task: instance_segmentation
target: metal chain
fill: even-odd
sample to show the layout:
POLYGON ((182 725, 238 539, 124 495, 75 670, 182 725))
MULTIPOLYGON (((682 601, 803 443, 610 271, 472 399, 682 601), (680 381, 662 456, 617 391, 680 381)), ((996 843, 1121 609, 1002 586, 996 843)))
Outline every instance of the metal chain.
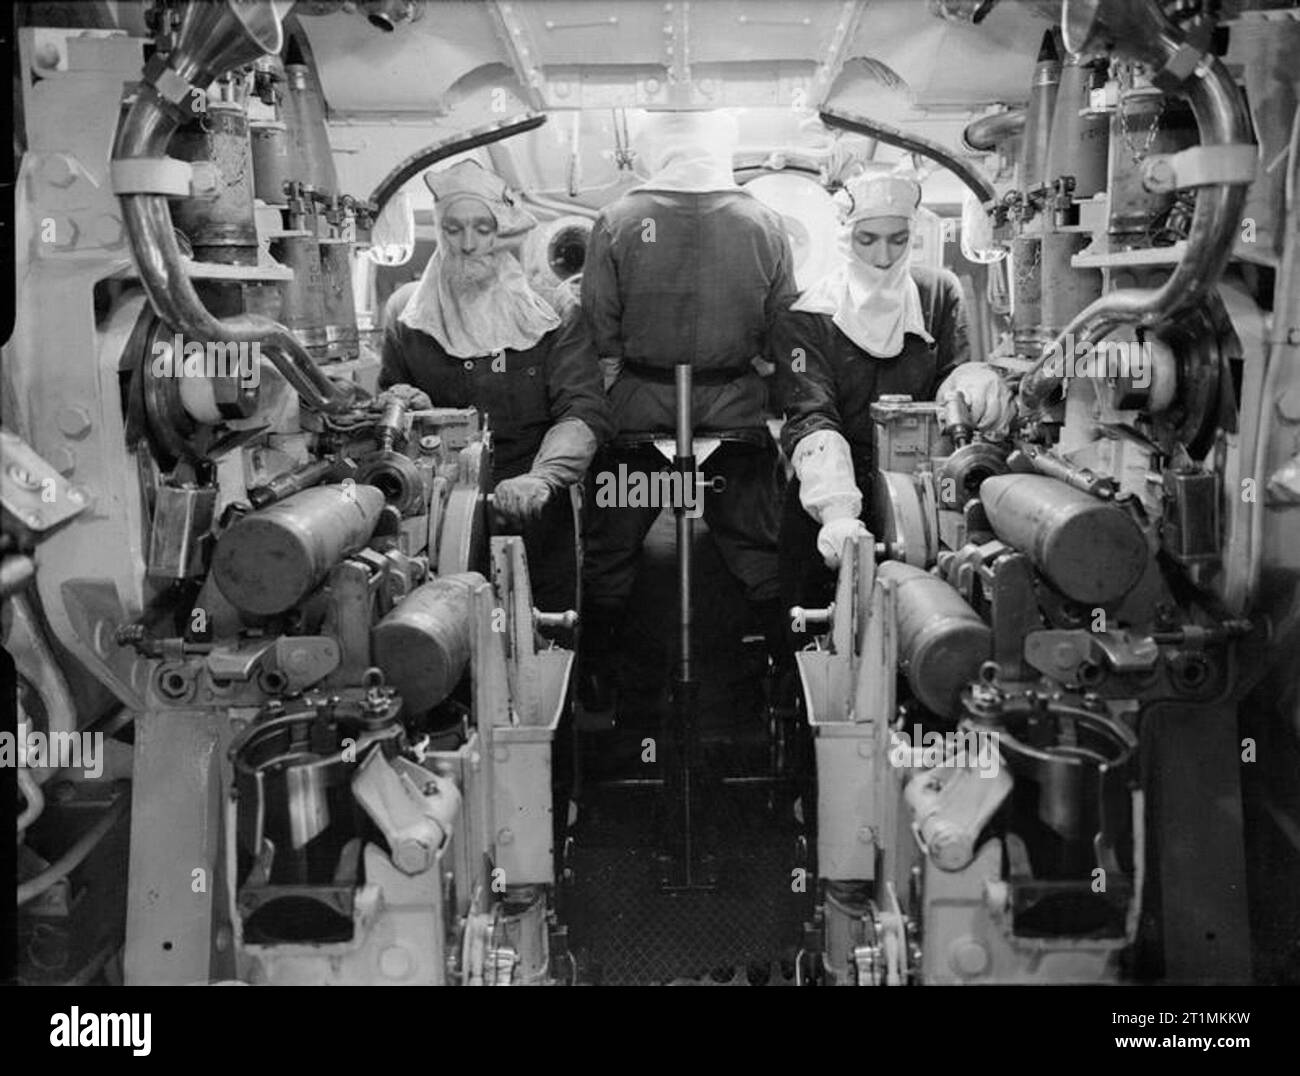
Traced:
POLYGON ((1168 97, 1162 94, 1159 108, 1156 112, 1147 131, 1141 150, 1135 150, 1125 108, 1125 94, 1133 92, 1134 76, 1132 67, 1124 63, 1115 63, 1115 71, 1119 94, 1117 108, 1121 137, 1134 165, 1140 165, 1150 153, 1168 102, 1168 97), (1127 71, 1128 76, 1126 88, 1124 75, 1127 71))

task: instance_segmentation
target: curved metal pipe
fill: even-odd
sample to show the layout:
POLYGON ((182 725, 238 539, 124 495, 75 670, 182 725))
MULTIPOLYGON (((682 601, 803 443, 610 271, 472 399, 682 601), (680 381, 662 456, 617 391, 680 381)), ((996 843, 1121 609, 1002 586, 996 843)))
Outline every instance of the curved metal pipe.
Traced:
MULTIPOLYGON (((46 714, 45 731, 50 736, 74 736, 79 729, 75 702, 66 678, 42 629, 36 610, 28 596, 16 595, 11 599, 8 622, 0 640, 14 659, 16 673, 27 681, 38 696, 46 714)), ((34 781, 44 785, 56 771, 47 767, 34 768, 34 781)))
POLYGON ((129 794, 122 793, 116 798, 96 823, 88 830, 61 856, 50 866, 34 877, 18 885, 16 903, 20 906, 29 902, 42 894, 80 865, 108 834, 116 823, 127 811, 130 801, 129 794))
POLYGON ((27 803, 17 822, 17 831, 20 837, 39 817, 44 810, 45 800, 40 787, 25 768, 19 767, 17 771, 17 780, 20 791, 27 803))
POLYGON ((401 162, 377 185, 369 200, 377 207, 376 213, 381 212, 385 203, 407 182, 421 171, 446 158, 536 129, 546 123, 547 117, 544 113, 530 112, 520 116, 456 135, 418 151, 401 162))
POLYGON ((284 326, 266 316, 247 314, 220 319, 210 313, 196 294, 177 246, 165 197, 133 195, 122 198, 124 218, 146 294, 161 319, 183 336, 206 341, 257 342, 289 384, 309 406, 326 411, 346 410, 350 397, 327 378, 284 326))
MULTIPOLYGON (((1022 380, 1019 397, 1022 409, 1035 410, 1051 404, 1059 396, 1063 382, 1058 378, 1044 376, 1043 370, 1050 357, 1063 349, 1068 338, 1075 344, 1095 344, 1116 328, 1131 324, 1152 329, 1201 304, 1208 289, 1218 280, 1231 254, 1233 233, 1239 225, 1247 194, 1248 182, 1202 188, 1198 194, 1186 253, 1164 284, 1156 289, 1121 289, 1100 297, 1076 316, 1046 349, 1022 380)), ((1242 97, 1231 75, 1220 61, 1214 58, 1209 64, 1199 66, 1190 87, 1181 90, 1191 105, 1203 146, 1252 143, 1252 131, 1242 97)))
POLYGON ((65 985, 70 986, 88 986, 118 952, 120 948, 118 941, 112 941, 101 948, 65 985))
MULTIPOLYGON (((152 194, 118 195, 129 240, 145 292, 159 317, 174 331, 193 339, 216 342, 258 343, 285 379, 311 407, 329 412, 348 408, 350 395, 321 372, 311 357, 284 326, 266 316, 246 314, 222 319, 209 313, 192 284, 178 245, 166 196, 152 194)), ((192 4, 187 11, 177 43, 163 71, 147 69, 131 109, 117 132, 112 155, 114 160, 165 157, 170 138, 187 114, 159 92, 155 83, 165 74, 182 79, 200 91, 227 68, 280 44, 279 19, 271 5, 261 10, 256 34, 248 29, 255 16, 233 13, 247 5, 192 4), (232 44, 226 41, 241 30, 247 37, 232 44)))
POLYGON ((931 159, 953 173, 976 194, 983 205, 997 197, 993 185, 971 165, 956 158, 951 151, 937 142, 918 136, 907 134, 900 130, 857 115, 824 108, 819 111, 820 120, 829 127, 846 130, 877 139, 881 142, 931 159))
POLYGON ((990 152, 996 149, 999 143, 1021 136, 1025 129, 1027 113, 1024 108, 1006 110, 976 119, 964 129, 962 140, 964 147, 972 152, 990 152))

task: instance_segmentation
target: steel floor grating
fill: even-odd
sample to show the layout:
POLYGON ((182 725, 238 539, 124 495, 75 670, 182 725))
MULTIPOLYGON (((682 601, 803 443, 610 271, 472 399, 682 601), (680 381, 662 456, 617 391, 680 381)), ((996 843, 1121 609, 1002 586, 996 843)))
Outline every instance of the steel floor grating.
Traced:
MULTIPOLYGON (((706 891, 663 893, 656 818, 662 790, 599 788, 599 779, 658 775, 640 759, 644 737, 659 738, 670 705, 668 695, 676 631, 675 539, 671 514, 664 512, 649 533, 630 609, 621 673, 623 692, 617 729, 581 736, 585 788, 571 856, 573 883, 561 887, 560 919, 567 924, 580 982, 623 985, 692 982, 723 985, 789 984, 803 921, 812 913, 808 895, 792 892, 792 871, 800 865, 791 794, 734 785, 718 793, 707 813, 714 835, 716 888, 706 891)), ((765 663, 761 644, 744 646, 739 637, 752 615, 701 521, 697 528, 695 653, 700 684, 697 717, 705 754, 730 775, 762 776, 769 771, 768 740, 760 680, 765 663)))
POLYGON ((808 915, 805 896, 792 892, 792 871, 798 862, 795 827, 787 804, 769 812, 764 794, 726 790, 716 805, 716 887, 708 891, 663 892, 661 885, 662 867, 654 837, 654 796, 641 792, 599 793, 580 823, 570 861, 574 874, 564 911, 582 982, 602 985, 665 984, 688 980, 727 985, 780 985, 788 981, 803 919, 808 915))

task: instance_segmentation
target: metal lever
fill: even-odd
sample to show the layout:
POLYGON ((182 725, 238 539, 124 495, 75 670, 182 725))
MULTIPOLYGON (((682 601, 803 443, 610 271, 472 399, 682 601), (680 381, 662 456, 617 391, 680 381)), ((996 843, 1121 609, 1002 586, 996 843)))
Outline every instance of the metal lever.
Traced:
POLYGON ((532 611, 533 625, 538 631, 573 630, 579 622, 579 615, 576 611, 571 609, 563 612, 544 612, 534 607, 532 611))
POLYGON ((967 401, 961 392, 956 392, 944 405, 942 421, 942 433, 951 436, 957 447, 964 447, 971 443, 974 431, 967 401))
POLYGON ((1111 476, 1099 476, 1089 469, 1080 467, 1034 445, 1021 444, 1018 451, 1040 474, 1057 479, 1072 487, 1104 500, 1115 499, 1117 489, 1115 481, 1111 476))
POLYGON ((304 490, 330 480, 341 480, 354 476, 357 469, 354 462, 346 458, 316 460, 296 470, 280 476, 263 485, 248 490, 249 501, 255 509, 263 508, 304 490))
POLYGON ((391 451, 398 440, 404 438, 404 430, 408 407, 407 401, 399 397, 390 397, 386 405, 381 418, 376 427, 379 446, 382 451, 391 451))
POLYGON ((796 623, 808 627, 828 628, 832 620, 835 607, 833 603, 827 607, 818 609, 808 609, 801 606, 793 606, 787 611, 792 623, 796 623))

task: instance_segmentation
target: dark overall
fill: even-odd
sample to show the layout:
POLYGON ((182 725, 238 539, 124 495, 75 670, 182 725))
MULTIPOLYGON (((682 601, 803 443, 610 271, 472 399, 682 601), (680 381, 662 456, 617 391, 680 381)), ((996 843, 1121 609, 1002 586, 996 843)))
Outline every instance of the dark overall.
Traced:
MULTIPOLYGON (((830 315, 791 311, 779 318, 773 330, 773 349, 777 360, 776 391, 786 418, 782 433, 782 447, 791 457, 799 440, 820 429, 841 432, 850 446, 857 485, 863 496, 862 519, 870 531, 879 533, 873 517, 875 467, 875 435, 869 407, 883 395, 906 394, 919 401, 933 399, 940 384, 958 364, 969 360, 969 345, 960 284, 953 273, 917 268, 911 271, 917 283, 928 332, 935 338, 933 344, 914 334, 906 334, 900 354, 882 360, 863 351, 834 324, 830 315)), ((787 489, 781 524, 781 606, 824 607, 833 595, 834 573, 826 567, 817 547, 818 524, 801 505, 797 478, 787 489)))
MULTIPOLYGON (((622 359, 624 368, 609 392, 619 436, 592 469, 658 471, 671 465, 653 449, 626 447, 637 434, 673 438, 676 412, 674 365, 690 361, 694 380, 692 411, 696 436, 726 431, 751 441, 725 442, 701 468, 706 476, 723 476, 726 491, 704 493, 704 517, 725 563, 752 602, 773 601, 777 594, 777 539, 783 474, 777 450, 765 427, 767 388, 750 361, 765 356, 772 319, 793 300, 792 254, 780 219, 755 198, 739 190, 708 193, 632 192, 604 210, 592 230, 582 281, 582 301, 600 357, 622 359)), ((592 611, 617 619, 632 590, 641 548, 658 509, 614 506, 594 509, 585 569, 585 597, 592 611)))
MULTIPOLYGON (((406 383, 423 390, 437 407, 475 407, 488 417, 493 441, 493 484, 527 473, 545 434, 554 423, 566 418, 582 419, 601 442, 611 436, 612 422, 593 347, 576 304, 563 315, 561 325, 543 336, 534 347, 523 351, 505 350, 497 363, 491 354, 464 359, 450 356, 432 336, 391 319, 385 332, 380 387, 406 383)), ((568 495, 553 495, 540 514, 523 531, 535 606, 547 612, 574 608, 576 594, 575 534, 571 503, 568 495)))

